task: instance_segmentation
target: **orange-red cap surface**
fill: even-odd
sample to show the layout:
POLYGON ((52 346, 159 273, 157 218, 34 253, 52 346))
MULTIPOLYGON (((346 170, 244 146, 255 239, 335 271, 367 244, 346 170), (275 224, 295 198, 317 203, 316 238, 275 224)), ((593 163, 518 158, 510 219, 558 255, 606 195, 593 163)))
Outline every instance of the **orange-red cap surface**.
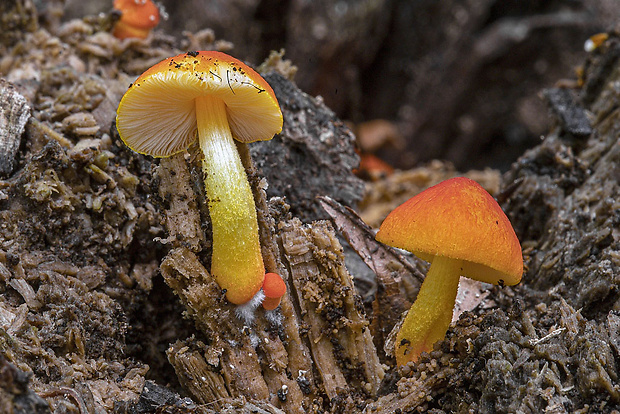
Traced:
POLYGON ((113 4, 115 9, 121 12, 120 20, 116 24, 113 31, 113 35, 119 39, 132 38, 147 38, 151 30, 159 23, 160 19, 159 8, 150 0, 115 0, 113 4))
POLYGON ((122 98, 117 111, 117 128, 122 139, 133 151, 157 157, 166 157, 184 150, 196 139, 197 125, 195 109, 195 97, 211 95, 224 101, 233 137, 242 142, 251 142, 270 139, 282 129, 282 115, 273 90, 261 76, 242 62, 224 53, 213 51, 190 52, 166 59, 147 70, 136 80, 122 98))
POLYGON ((497 284, 501 281, 509 286, 520 282, 523 271, 523 265, 521 247, 510 222, 496 201, 475 181, 461 177, 447 180, 416 195, 391 212, 382 224, 376 238, 380 242, 410 251, 425 260, 430 261, 437 255, 463 260, 462 275, 489 283, 497 284))
POLYGON ((266 273, 264 279, 262 288, 265 295, 265 298, 262 304, 265 310, 272 310, 278 307, 280 303, 282 297, 287 291, 286 285, 281 276, 275 273, 266 273))
POLYGON ((274 273, 266 273, 262 288, 264 293, 267 298, 279 298, 283 296, 286 292, 286 285, 282 278, 278 274, 274 273))
POLYGON ((144 29, 150 29, 154 27, 159 23, 160 17, 159 11, 156 5, 150 0, 114 0, 113 7, 121 12, 121 21, 133 27, 144 29))

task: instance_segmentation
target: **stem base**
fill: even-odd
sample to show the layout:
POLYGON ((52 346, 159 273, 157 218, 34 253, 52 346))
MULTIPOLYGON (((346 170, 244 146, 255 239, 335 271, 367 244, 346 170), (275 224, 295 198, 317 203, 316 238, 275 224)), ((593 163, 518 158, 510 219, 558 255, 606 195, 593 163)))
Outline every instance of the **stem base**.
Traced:
POLYGON ((401 366, 410 361, 417 361, 421 353, 432 351, 434 344, 444 338, 452 318, 459 282, 459 276, 461 272, 461 261, 439 256, 435 256, 432 262, 427 275, 421 287, 416 300, 411 307, 396 338, 395 352, 397 364, 401 366))

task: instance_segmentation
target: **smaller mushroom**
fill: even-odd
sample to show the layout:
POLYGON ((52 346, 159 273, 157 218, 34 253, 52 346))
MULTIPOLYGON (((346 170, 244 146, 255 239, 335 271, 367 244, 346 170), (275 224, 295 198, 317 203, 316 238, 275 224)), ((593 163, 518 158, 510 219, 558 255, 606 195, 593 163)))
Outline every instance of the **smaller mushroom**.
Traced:
POLYGON ((431 352, 434 344, 444 338, 452 318, 460 275, 488 283, 504 285, 514 285, 520 282, 523 271, 523 263, 520 243, 509 220, 492 196, 473 180, 457 177, 442 182, 416 195, 391 212, 382 224, 375 238, 380 242, 406 250, 431 263, 428 273, 406 317, 396 338, 395 351, 397 364, 402 366, 411 361, 417 361, 422 352, 431 352))
POLYGON ((160 17, 159 10, 152 0, 114 0, 113 6, 115 10, 120 11, 121 15, 120 20, 114 25, 113 35, 117 38, 121 39, 132 38, 136 38, 145 39, 153 28, 159 23, 160 17))
POLYGON ((281 299, 287 291, 286 285, 281 276, 275 273, 266 273, 262 288, 265 298, 262 303, 263 308, 266 310, 271 310, 275 309, 279 306, 281 299))

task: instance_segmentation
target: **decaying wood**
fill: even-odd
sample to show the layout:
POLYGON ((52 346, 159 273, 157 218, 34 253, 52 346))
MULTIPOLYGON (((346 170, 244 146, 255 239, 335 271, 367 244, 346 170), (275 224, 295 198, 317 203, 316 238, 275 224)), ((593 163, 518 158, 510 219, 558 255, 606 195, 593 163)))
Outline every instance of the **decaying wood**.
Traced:
POLYGON ((390 333, 401 318, 402 313, 408 309, 415 298, 423 280, 424 276, 420 268, 415 266, 395 249, 376 241, 372 229, 362 221, 354 211, 342 205, 329 197, 318 197, 321 205, 333 220, 338 230, 345 238, 349 244, 369 267, 375 272, 379 286, 373 304, 373 313, 370 328, 377 349, 383 349, 390 333))
MULTIPOLYGON (((421 364, 416 375, 411 378, 405 378, 399 382, 397 391, 381 398, 367 406, 366 412, 378 414, 390 414, 400 412, 412 412, 425 403, 432 399, 433 390, 444 387, 448 384, 449 377, 454 374, 454 370, 438 364, 435 359, 433 362, 421 364)), ((424 410, 417 410, 424 413, 424 410)))
MULTIPOLYGON (((316 398, 322 394, 353 404, 352 394, 361 393, 370 397, 376 394, 384 374, 363 311, 363 307, 344 264, 342 249, 329 222, 317 222, 304 226, 298 219, 277 223, 270 216, 263 189, 253 186, 258 203, 263 247, 270 246, 271 258, 266 260, 267 268, 274 267, 286 276, 290 292, 283 299, 280 309, 272 312, 250 309, 251 318, 240 319, 198 257, 182 242, 188 238, 176 236, 186 231, 181 227, 169 227, 170 241, 174 247, 161 265, 161 274, 187 309, 187 313, 211 342, 200 350, 186 341, 179 342, 168 351, 168 357, 181 381, 199 402, 218 401, 220 405, 240 396, 253 400, 267 400, 288 412, 299 412, 323 405, 316 398), (198 377, 206 377, 204 381, 195 382, 198 377)), ((172 188, 189 188, 177 182, 191 180, 187 164, 182 157, 159 165, 160 191, 171 213, 182 218, 192 209, 185 204, 193 198, 184 192, 178 198, 167 195, 172 188), (171 168, 175 173, 162 171, 171 168)), ((190 223, 198 217, 195 212, 190 214, 190 223)), ((251 182, 261 183, 250 172, 251 182)), ((174 225, 175 221, 169 219, 166 225, 174 225)))
MULTIPOLYGON (((182 247, 171 250, 161 266, 161 271, 164 278, 186 307, 189 315, 201 330, 212 337, 211 351, 220 356, 215 365, 230 388, 230 393, 234 396, 243 395, 250 399, 267 399, 269 395, 266 383, 260 375, 260 364, 246 327, 241 320, 235 317, 233 307, 227 303, 218 285, 191 251, 182 247)), ((218 391, 211 396, 210 401, 221 399, 218 391)), ((169 352, 169 359, 179 360, 175 354, 172 358, 169 352)), ((183 376, 182 371, 179 376, 183 376)))
POLYGON ((368 323, 362 313, 363 307, 353 285, 352 280, 344 264, 342 248, 328 222, 321 221, 305 226, 297 219, 281 224, 282 245, 290 270, 295 299, 299 305, 303 322, 308 328, 308 338, 316 366, 323 383, 325 391, 330 398, 334 398, 344 390, 355 388, 365 391, 370 395, 375 395, 384 374, 368 329, 368 323))
MULTIPOLYGON (((265 355, 269 362, 270 367, 280 371, 284 369, 288 372, 297 373, 295 377, 300 390, 305 394, 307 401, 313 401, 317 396, 313 369, 308 344, 302 340, 300 322, 289 295, 285 295, 282 299, 280 309, 284 322, 282 327, 284 335, 289 364, 283 367, 281 363, 275 365, 276 357, 284 351, 274 342, 265 341, 265 347, 272 352, 265 355)), ((250 181, 257 210, 257 220, 259 224, 259 234, 263 259, 266 271, 278 273, 287 283, 289 293, 291 288, 290 270, 284 265, 283 261, 275 218, 270 213, 270 208, 265 190, 266 180, 258 175, 246 144, 237 143, 237 147, 250 181)), ((274 200, 274 205, 278 203, 281 209, 288 210, 289 206, 274 200)), ((257 320, 258 329, 265 324, 263 318, 257 320)), ((292 392, 297 393, 297 386, 291 390, 287 389, 285 393, 292 392)), ((264 375, 272 375, 271 370, 267 370, 264 375)), ((283 390, 279 390, 281 395, 283 390)))
POLYGON ((518 183, 505 203, 508 216, 514 222, 517 235, 530 244, 531 258, 523 279, 536 290, 551 289, 554 295, 564 298, 572 306, 583 309, 584 314, 592 318, 602 318, 620 303, 620 292, 611 286, 617 286, 620 269, 620 238, 618 232, 618 213, 620 206, 620 156, 618 92, 609 86, 616 84, 620 77, 617 69, 620 56, 620 39, 613 35, 586 63, 586 84, 579 97, 569 91, 555 90, 548 91, 554 127, 539 146, 525 153, 506 175, 506 183, 518 183), (584 110, 595 114, 587 119, 584 110))
POLYGON ((25 129, 26 124, 30 116, 30 108, 25 98, 16 90, 14 86, 4 79, 0 78, 0 176, 6 176, 10 174, 14 168, 16 155, 20 145, 22 135, 25 129))
MULTIPOLYGON (((248 309, 253 318, 245 321, 236 316, 236 309, 224 299, 224 295, 196 255, 185 247, 177 247, 171 251, 162 264, 161 269, 164 278, 188 309, 188 313, 195 321, 200 330, 214 341, 208 347, 211 357, 206 364, 197 352, 188 352, 185 346, 176 346, 168 351, 168 357, 182 381, 192 382, 190 389, 199 401, 219 401, 223 404, 233 398, 243 396, 251 400, 272 400, 275 405, 282 406, 288 412, 297 412, 301 407, 310 405, 310 398, 314 397, 312 367, 309 353, 299 335, 299 328, 288 299, 284 298, 281 308, 285 317, 278 311, 269 312, 267 316, 262 310, 248 309), (196 385, 194 377, 209 370, 214 371, 209 374, 210 382, 196 385), (225 383, 229 394, 222 396, 222 388, 208 385, 225 383)), ((179 158, 160 164, 159 173, 162 194, 169 202, 169 209, 174 217, 181 221, 186 221, 180 218, 189 215, 187 222, 197 224, 190 227, 190 235, 200 230, 198 213, 186 203, 194 198, 193 194, 182 192, 181 196, 171 197, 168 192, 176 188, 188 189, 191 178, 184 157, 179 158), (171 167, 175 173, 163 171, 171 167)), ((172 245, 183 246, 188 237, 177 237, 187 232, 184 226, 175 226, 176 220, 167 220, 172 245)), ((278 266, 278 259, 272 252, 270 266, 278 266)), ((272 239, 272 245, 278 246, 272 239)))
POLYGON ((170 230, 170 235, 166 242, 171 242, 170 238, 174 238, 194 252, 198 251, 205 242, 204 233, 201 227, 200 214, 196 202, 196 197, 190 185, 191 180, 183 154, 177 154, 172 157, 161 159, 161 168, 157 169, 160 179, 159 194, 169 208, 165 208, 166 226, 170 230), (174 175, 179 177, 173 180, 174 175))
MULTIPOLYGON (((619 127, 617 62, 620 55, 619 33, 612 33, 586 64, 583 91, 554 91, 554 130, 507 173, 502 201, 524 243, 527 270, 521 286, 490 290, 496 306, 463 313, 429 355, 404 368, 383 367, 392 363, 370 339, 374 326, 367 321, 344 263, 342 250, 329 223, 312 221, 317 210, 316 195, 342 193, 341 204, 356 199, 361 182, 350 178, 355 157, 350 132, 319 99, 304 95, 283 77, 269 76, 285 114, 285 129, 274 141, 249 146, 259 169, 257 174, 246 165, 256 201, 266 270, 277 270, 287 281, 289 292, 276 312, 245 308, 245 319, 239 318, 209 274, 209 215, 202 203, 200 165, 190 157, 157 162, 127 150, 111 125, 118 99, 128 80, 160 58, 178 53, 180 44, 161 32, 145 42, 119 42, 84 19, 65 23, 57 32, 24 30, 36 15, 9 13, 16 24, 0 34, 2 76, 15 84, 34 109, 24 131, 15 169, 0 184, 0 412, 74 412, 309 413, 480 412, 613 412, 620 402, 618 362, 620 357, 618 199, 619 127), (168 170, 152 172, 155 163, 168 170), (317 180, 304 187, 307 176, 317 180), (183 311, 195 324, 182 320, 183 311), (293 204, 289 213, 284 198, 293 204)), ((391 188, 401 188, 416 177, 431 177, 427 169, 392 181, 391 188)), ((376 255, 366 228, 358 250, 376 255)), ((344 214, 346 226, 359 232, 362 227, 344 214)), ((33 1, 8 0, 0 8, 28 3, 33 1)), ((385 310, 374 308, 373 318, 385 310)))
POLYGON ((219 360, 216 354, 212 353, 213 349, 201 343, 203 349, 198 348, 187 343, 185 343, 190 341, 177 341, 168 349, 167 354, 170 362, 173 366, 178 375, 179 380, 182 385, 194 398, 198 403, 207 404, 214 409, 221 409, 225 403, 231 398, 222 375, 214 370, 219 366, 219 360), (215 359, 209 359, 210 354, 215 356, 215 359), (215 367, 208 362, 216 362, 215 367))
POLYGON ((291 213, 305 222, 328 218, 315 199, 316 195, 327 195, 348 206, 355 206, 360 199, 363 191, 363 182, 350 171, 359 165, 359 157, 354 150, 355 136, 343 121, 337 118, 332 110, 328 108, 320 97, 312 97, 303 92, 294 84, 278 73, 274 72, 265 75, 265 79, 272 87, 279 100, 284 119, 283 130, 271 140, 248 146, 259 175, 266 178, 269 185, 266 191, 269 197, 285 197, 290 206, 291 213))

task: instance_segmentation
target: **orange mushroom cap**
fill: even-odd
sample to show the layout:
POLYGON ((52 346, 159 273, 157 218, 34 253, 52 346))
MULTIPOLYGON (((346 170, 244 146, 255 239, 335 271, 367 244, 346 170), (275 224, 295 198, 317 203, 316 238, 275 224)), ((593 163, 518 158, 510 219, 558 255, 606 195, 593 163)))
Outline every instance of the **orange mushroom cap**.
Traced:
POLYGON ((147 37, 151 30, 159 23, 160 19, 159 8, 150 0, 114 0, 113 7, 121 12, 121 18, 116 24, 113 32, 114 36, 120 39, 130 38, 134 37, 143 39, 147 37))
POLYGON ((281 276, 275 273, 266 273, 262 288, 265 295, 265 298, 262 304, 265 310, 272 310, 278 307, 280 303, 282 297, 287 291, 286 285, 281 276))
POLYGON ((497 284, 501 281, 507 285, 514 285, 520 282, 523 271, 523 263, 520 243, 508 218, 494 199, 475 181, 462 177, 457 177, 442 182, 416 195, 391 212, 382 224, 375 238, 380 242, 409 251, 424 260, 431 262, 433 257, 440 256, 463 260, 462 275, 488 283, 497 284))

